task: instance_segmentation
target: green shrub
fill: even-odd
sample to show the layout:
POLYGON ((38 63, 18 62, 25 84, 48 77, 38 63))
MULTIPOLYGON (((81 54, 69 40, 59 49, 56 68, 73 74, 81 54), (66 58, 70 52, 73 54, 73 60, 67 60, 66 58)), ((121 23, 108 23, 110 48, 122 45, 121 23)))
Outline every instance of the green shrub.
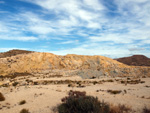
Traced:
POLYGON ((0 101, 4 101, 5 99, 5 98, 1 92, 0 93, 0 101))
POLYGON ((69 94, 69 96, 62 99, 62 102, 64 102, 57 107, 59 113, 108 113, 109 111, 109 105, 103 102, 98 101, 98 98, 97 98, 90 96, 86 96, 86 92, 72 91, 70 91, 69 94))
POLYGON ((30 113, 28 109, 23 109, 19 112, 22 113, 30 113))

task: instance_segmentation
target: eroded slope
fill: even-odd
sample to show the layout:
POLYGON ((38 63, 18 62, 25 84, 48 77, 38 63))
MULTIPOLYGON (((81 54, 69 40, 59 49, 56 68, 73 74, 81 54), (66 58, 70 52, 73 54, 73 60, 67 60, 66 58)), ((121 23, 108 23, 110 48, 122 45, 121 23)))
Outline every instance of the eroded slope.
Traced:
POLYGON ((139 67, 132 66, 128 66, 112 59, 106 57, 100 56, 94 56, 74 55, 70 55, 62 56, 56 55, 49 53, 45 53, 33 52, 35 53, 26 54, 22 54, 10 57, 0 59, 0 75, 6 76, 8 75, 13 76, 14 73, 41 73, 45 71, 49 72, 52 71, 57 70, 62 72, 62 74, 67 74, 65 73, 66 71, 68 75, 78 75, 84 78, 89 78, 94 76, 95 77, 99 77, 103 75, 106 76, 147 76, 145 75, 149 76, 150 74, 150 68, 148 67, 143 67, 137 66, 139 67))

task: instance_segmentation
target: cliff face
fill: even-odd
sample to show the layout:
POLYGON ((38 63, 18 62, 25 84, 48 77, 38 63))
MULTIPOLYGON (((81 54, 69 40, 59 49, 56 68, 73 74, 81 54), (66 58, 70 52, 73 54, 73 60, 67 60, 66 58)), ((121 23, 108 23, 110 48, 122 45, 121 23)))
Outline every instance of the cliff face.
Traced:
POLYGON ((56 55, 49 53, 45 53, 33 52, 35 53, 24 54, 20 54, 15 56, 3 58, 0 58, 0 75, 5 76, 10 75, 8 76, 13 76, 14 73, 41 73, 45 71, 50 72, 51 71, 57 70, 61 72, 61 74, 64 74, 66 71, 68 75, 78 75, 84 78, 89 78, 95 76, 95 77, 99 77, 103 75, 106 76, 140 76, 145 75, 150 76, 150 68, 146 67, 142 67, 128 66, 117 61, 106 57, 100 56, 94 56, 74 55, 70 55, 62 56, 56 55))
POLYGON ((115 59, 118 61, 125 64, 135 66, 150 66, 150 58, 145 57, 147 56, 141 55, 132 55, 134 56, 121 58, 115 59))

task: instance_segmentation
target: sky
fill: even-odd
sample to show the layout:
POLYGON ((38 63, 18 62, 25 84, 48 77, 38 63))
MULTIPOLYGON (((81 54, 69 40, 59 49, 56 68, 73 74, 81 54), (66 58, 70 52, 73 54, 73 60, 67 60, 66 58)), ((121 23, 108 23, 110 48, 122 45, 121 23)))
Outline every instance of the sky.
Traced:
POLYGON ((106 56, 112 58, 116 58, 134 55, 135 54, 141 54, 150 57, 150 0, 0 0, 0 52, 4 52, 13 49, 19 49, 35 51, 42 52, 49 52, 60 55, 72 54, 87 55, 99 55, 106 56))

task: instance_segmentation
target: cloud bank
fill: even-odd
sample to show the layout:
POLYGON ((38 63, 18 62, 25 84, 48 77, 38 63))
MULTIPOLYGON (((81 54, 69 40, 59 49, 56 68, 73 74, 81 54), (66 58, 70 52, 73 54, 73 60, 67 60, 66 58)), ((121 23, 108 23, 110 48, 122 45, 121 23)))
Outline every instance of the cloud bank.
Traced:
MULTIPOLYGON (((0 9, 0 14, 3 16, 0 20, 0 40, 11 40, 40 43, 40 47, 28 47, 32 50, 38 49, 64 55, 65 54, 71 54, 100 55, 108 56, 113 58, 126 56, 134 54, 142 54, 146 55, 150 57, 150 19, 150 0, 107 0, 109 1, 101 0, 44 0, 16 0, 16 4, 17 3, 22 5, 12 7, 16 9, 13 12, 9 10, 0 9), (48 48, 41 48, 46 46, 48 48)), ((9 4, 10 3, 4 2, 3 5, 9 4)))

